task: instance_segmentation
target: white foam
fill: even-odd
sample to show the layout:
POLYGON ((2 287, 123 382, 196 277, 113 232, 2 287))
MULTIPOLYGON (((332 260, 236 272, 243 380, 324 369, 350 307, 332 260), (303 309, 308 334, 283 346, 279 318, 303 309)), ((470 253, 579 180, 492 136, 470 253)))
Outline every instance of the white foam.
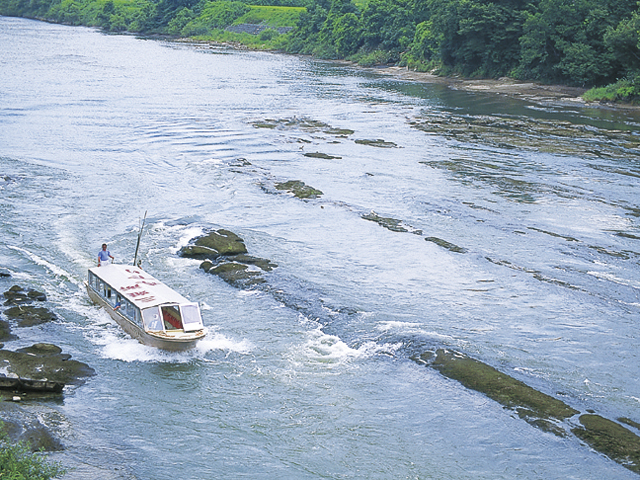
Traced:
POLYGON ((380 331, 388 333, 394 333, 408 335, 406 334, 415 335, 419 335, 448 340, 454 340, 454 336, 446 335, 434 331, 425 329, 423 325, 417 323, 397 321, 384 321, 374 327, 380 331))
POLYGON ((187 227, 182 234, 182 235, 178 241, 178 243, 174 250, 177 252, 183 247, 187 245, 191 239, 204 234, 204 231, 202 227, 187 227))
POLYGON ((106 323, 96 322, 89 329, 85 329, 85 333, 93 343, 101 347, 101 355, 106 358, 128 362, 153 362, 182 363, 190 361, 196 358, 203 358, 210 351, 224 351, 228 353, 238 353, 245 354, 251 351, 253 347, 251 343, 245 340, 238 341, 231 339, 220 333, 209 334, 202 340, 198 342, 194 348, 183 352, 170 352, 144 345, 130 337, 117 326, 112 320, 106 323))
POLYGON ((62 277, 75 285, 80 286, 82 283, 75 279, 70 273, 59 267, 51 263, 39 256, 27 250, 15 246, 7 245, 8 248, 21 252, 27 256, 35 263, 39 265, 43 266, 56 276, 62 277))
POLYGON ((640 283, 629 280, 623 279, 613 274, 605 272, 589 271, 588 270, 587 274, 595 277, 602 280, 606 280, 618 284, 628 286, 636 288, 640 288, 640 283))
POLYGON ((322 364, 329 367, 354 360, 365 359, 381 353, 392 354, 402 345, 379 344, 375 342, 367 342, 361 345, 357 348, 353 348, 349 346, 337 336, 325 334, 319 327, 317 329, 310 331, 308 340, 303 344, 294 348, 292 359, 293 363, 318 364, 322 364))

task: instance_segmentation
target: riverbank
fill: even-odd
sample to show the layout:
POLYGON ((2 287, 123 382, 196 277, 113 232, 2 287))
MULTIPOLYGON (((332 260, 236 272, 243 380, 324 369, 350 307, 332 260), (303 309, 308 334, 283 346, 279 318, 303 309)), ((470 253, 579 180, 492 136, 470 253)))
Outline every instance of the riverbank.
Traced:
POLYGON ((408 80, 419 82, 444 84, 453 89, 475 92, 484 92, 515 97, 540 104, 559 103, 583 106, 590 105, 581 97, 588 89, 558 85, 548 85, 532 82, 519 81, 506 77, 498 79, 467 79, 456 77, 444 77, 427 73, 412 71, 404 67, 391 66, 378 69, 381 73, 408 80))
MULTIPOLYGON (((640 106, 634 105, 610 102, 588 102, 582 97, 589 89, 563 85, 545 84, 534 82, 521 81, 506 77, 495 79, 469 79, 458 77, 441 76, 426 72, 419 72, 411 70, 406 67, 392 66, 360 67, 357 63, 346 60, 332 60, 332 62, 342 65, 365 69, 404 80, 416 82, 446 85, 453 89, 474 92, 490 93, 517 98, 541 105, 572 105, 582 107, 588 107, 625 110, 640 110, 640 106)), ((243 50, 262 50, 240 42, 220 42, 201 40, 190 38, 180 38, 175 41, 183 43, 205 44, 233 48, 243 50)), ((287 53, 282 50, 272 50, 273 53, 287 53)))

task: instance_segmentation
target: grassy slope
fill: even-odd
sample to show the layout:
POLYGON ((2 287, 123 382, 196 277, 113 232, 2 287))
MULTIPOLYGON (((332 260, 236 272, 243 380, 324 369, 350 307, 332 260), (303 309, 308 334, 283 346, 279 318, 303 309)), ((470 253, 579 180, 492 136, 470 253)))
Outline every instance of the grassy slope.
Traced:
POLYGON ((267 25, 274 28, 283 27, 294 27, 296 24, 301 14, 305 11, 304 7, 267 6, 266 6, 250 5, 251 11, 236 20, 234 23, 236 25, 245 23, 250 24, 260 24, 267 25))

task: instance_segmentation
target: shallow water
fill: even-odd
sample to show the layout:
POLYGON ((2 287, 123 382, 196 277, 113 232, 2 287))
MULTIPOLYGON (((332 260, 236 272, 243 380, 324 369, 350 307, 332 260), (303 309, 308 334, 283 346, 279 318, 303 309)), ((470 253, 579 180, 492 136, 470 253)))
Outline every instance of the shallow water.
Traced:
POLYGON ((63 401, 47 403, 44 417, 59 430, 67 450, 53 457, 75 468, 66 478, 204 479, 223 478, 512 479, 564 478, 568 479, 637 478, 634 474, 571 437, 563 438, 535 429, 498 404, 410 360, 411 355, 439 347, 463 351, 584 412, 591 409, 608 418, 626 417, 640 422, 637 332, 640 308, 640 157, 638 153, 640 118, 632 112, 554 105, 537 106, 518 100, 396 80, 368 71, 298 57, 106 35, 93 31, 0 16, 0 213, 2 217, 0 265, 12 271, 14 278, 0 281, 2 292, 15 283, 45 289, 59 323, 15 331, 21 338, 5 346, 12 349, 39 341, 53 342, 99 372, 83 386, 68 389, 63 401), (104 312, 90 303, 81 285, 103 241, 120 262, 132 261, 139 222, 146 209, 149 213, 142 245, 144 268, 202 306, 208 336, 194 352, 165 354, 128 339, 104 312), (211 228, 228 228, 244 238, 250 254, 278 263, 262 288, 239 290, 198 269, 199 262, 175 255, 188 240, 211 228), (319 199, 301 200, 274 187, 289 180, 300 180, 324 193, 319 199), (371 213, 397 220, 407 232, 396 232, 361 217, 371 213), (355 141, 380 139, 397 145, 382 149, 355 141), (319 124, 355 132, 337 135, 319 124), (277 128, 260 128, 267 119, 277 120, 277 128), (317 151, 333 158, 304 157, 317 151))

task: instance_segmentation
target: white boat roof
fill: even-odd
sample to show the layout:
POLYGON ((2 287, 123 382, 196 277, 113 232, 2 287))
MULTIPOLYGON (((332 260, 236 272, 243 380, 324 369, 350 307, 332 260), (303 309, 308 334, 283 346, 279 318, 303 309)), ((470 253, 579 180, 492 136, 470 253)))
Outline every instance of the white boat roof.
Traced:
POLYGON ((136 306, 142 310, 143 309, 164 304, 189 304, 194 303, 181 295, 146 272, 137 267, 119 264, 111 264, 98 267, 89 268, 89 271, 108 284, 121 295, 136 306))

